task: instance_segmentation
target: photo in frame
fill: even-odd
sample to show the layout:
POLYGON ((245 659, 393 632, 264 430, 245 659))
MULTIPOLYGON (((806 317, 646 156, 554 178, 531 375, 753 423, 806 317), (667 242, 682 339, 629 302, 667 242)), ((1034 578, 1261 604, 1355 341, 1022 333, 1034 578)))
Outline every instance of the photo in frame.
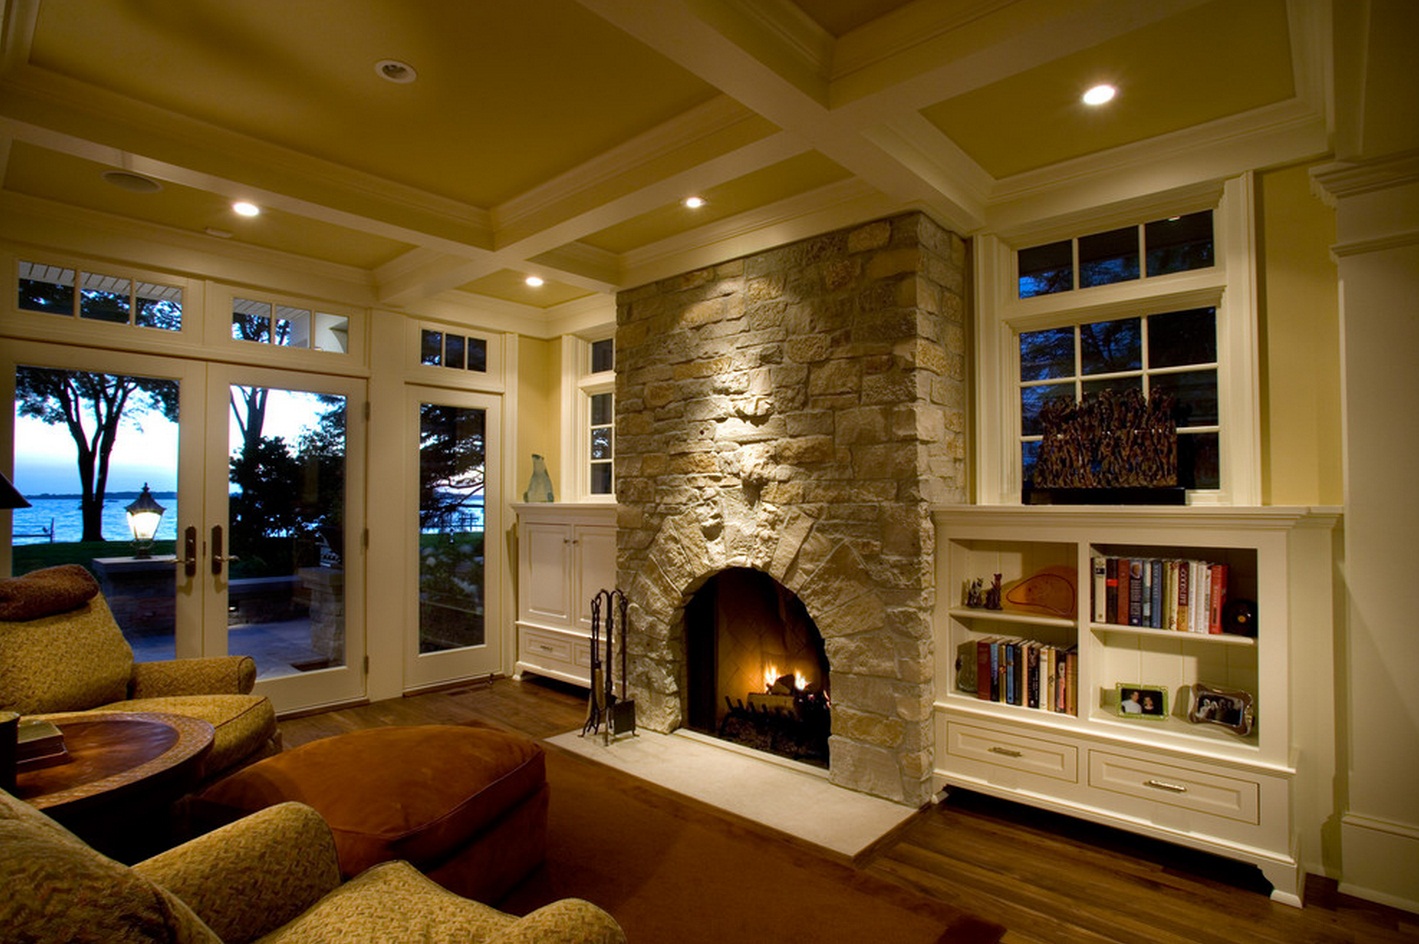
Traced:
POLYGON ((1131 683, 1116 683, 1117 701, 1117 712, 1120 717, 1145 720, 1164 720, 1168 716, 1167 697, 1167 690, 1165 686, 1131 683))
POLYGON ((1192 687, 1191 703, 1187 717, 1190 722, 1218 724, 1242 736, 1250 734, 1255 722, 1254 698, 1251 694, 1241 690, 1216 688, 1202 683, 1195 683, 1192 687))

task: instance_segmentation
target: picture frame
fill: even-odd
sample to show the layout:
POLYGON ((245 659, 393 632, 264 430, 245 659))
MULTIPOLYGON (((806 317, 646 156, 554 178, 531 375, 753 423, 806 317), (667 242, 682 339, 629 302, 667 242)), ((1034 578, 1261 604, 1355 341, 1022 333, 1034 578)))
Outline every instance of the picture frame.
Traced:
POLYGON ((1193 683, 1191 701, 1187 717, 1190 722, 1197 724, 1217 724, 1241 736, 1250 735, 1255 723, 1255 706, 1252 694, 1243 690, 1219 688, 1202 683, 1193 683))
POLYGON ((1131 720, 1145 720, 1160 721, 1168 718, 1168 691, 1165 686, 1149 684, 1120 682, 1116 684, 1117 708, 1117 716, 1131 720))

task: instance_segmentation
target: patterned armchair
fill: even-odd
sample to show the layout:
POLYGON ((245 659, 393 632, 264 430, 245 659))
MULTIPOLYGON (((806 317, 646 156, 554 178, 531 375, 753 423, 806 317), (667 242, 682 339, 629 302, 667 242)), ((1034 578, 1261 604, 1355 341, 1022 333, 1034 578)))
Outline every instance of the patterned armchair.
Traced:
POLYGON ((0 790, 0 904, 0 923, 8 939, 41 941, 170 942, 293 944, 344 944, 348 942, 457 941, 520 944, 542 941, 625 944, 625 936, 612 917, 595 905, 576 899, 559 900, 520 919, 448 892, 400 860, 377 865, 341 885, 334 840, 323 819, 310 807, 291 802, 270 807, 128 868, 97 853, 43 814, 0 790))
POLYGON ((80 565, 63 565, 0 581, 0 709, 55 718, 56 713, 95 710, 172 713, 194 717, 214 725, 214 744, 203 760, 198 777, 205 783, 248 763, 279 752, 281 743, 274 710, 268 698, 252 694, 257 669, 251 657, 235 656, 137 663, 93 577, 80 565))

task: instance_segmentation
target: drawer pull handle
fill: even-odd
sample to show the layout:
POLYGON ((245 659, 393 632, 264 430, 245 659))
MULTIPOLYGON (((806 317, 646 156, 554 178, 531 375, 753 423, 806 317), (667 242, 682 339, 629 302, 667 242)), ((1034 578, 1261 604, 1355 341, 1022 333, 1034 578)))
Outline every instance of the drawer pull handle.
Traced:
POLYGON ((542 644, 538 644, 536 647, 539 651, 548 652, 554 651, 553 647, 546 645, 542 644))
POLYGON ((1182 794, 1187 792, 1187 786, 1156 779, 1150 779, 1144 782, 1146 786, 1175 793, 1182 794))
POLYGON ((989 752, 1013 758, 1018 758, 1022 757, 1021 751, 994 746, 989 748, 989 752))

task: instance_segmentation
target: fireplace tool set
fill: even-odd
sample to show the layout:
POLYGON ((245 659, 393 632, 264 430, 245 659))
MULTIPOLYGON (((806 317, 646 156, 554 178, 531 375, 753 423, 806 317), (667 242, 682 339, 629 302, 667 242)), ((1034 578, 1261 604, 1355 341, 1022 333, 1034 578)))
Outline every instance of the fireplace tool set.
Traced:
POLYGON ((592 598, 591 655, 591 683, 587 717, 581 736, 600 731, 604 722, 603 743, 608 745, 612 738, 628 733, 635 735, 635 702, 626 696, 627 662, 626 642, 627 620, 627 598, 621 589, 603 590, 592 598), (619 698, 614 691, 615 674, 614 649, 618 611, 621 637, 620 686, 619 698), (600 644, 603 611, 605 615, 605 657, 603 663, 600 644))

